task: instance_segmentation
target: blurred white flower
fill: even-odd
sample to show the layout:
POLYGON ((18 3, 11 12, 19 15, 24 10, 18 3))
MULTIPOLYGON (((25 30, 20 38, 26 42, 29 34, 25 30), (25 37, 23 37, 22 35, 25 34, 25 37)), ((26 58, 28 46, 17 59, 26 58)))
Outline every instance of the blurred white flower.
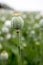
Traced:
POLYGON ((22 16, 24 19, 27 18, 26 14, 23 14, 22 16))
POLYGON ((32 27, 35 28, 39 28, 40 27, 38 23, 37 23, 32 27))
POLYGON ((23 49, 28 46, 27 45, 25 42, 22 42, 20 46, 21 49, 23 49))
POLYGON ((7 20, 6 22, 5 20, 5 26, 10 28, 11 26, 11 21, 7 20))
POLYGON ((43 27, 43 19, 41 19, 39 23, 40 27, 43 27))
POLYGON ((0 42, 0 51, 2 48, 2 44, 0 42))
POLYGON ((35 19, 40 19, 41 16, 38 14, 35 16, 35 19))
POLYGON ((8 28, 4 26, 3 28, 2 26, 2 33, 8 33, 9 31, 9 29, 8 28))
POLYGON ((35 31, 33 30, 29 33, 34 34, 35 34, 35 31))
POLYGON ((7 60, 8 58, 8 53, 5 51, 3 51, 0 55, 1 60, 7 60))
POLYGON ((35 35, 35 31, 33 29, 30 33, 30 37, 33 37, 35 35))
POLYGON ((11 38, 11 34, 9 32, 6 36, 6 39, 10 39, 11 38))

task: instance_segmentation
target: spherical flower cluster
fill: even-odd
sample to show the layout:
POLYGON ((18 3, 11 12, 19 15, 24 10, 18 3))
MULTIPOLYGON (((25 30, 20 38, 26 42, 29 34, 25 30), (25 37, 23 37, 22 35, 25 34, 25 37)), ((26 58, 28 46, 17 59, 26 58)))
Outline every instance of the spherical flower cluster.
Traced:
POLYGON ((30 37, 33 37, 35 35, 35 31, 33 29, 30 33, 30 37))
POLYGON ((6 36, 6 38, 8 41, 11 37, 11 34, 9 32, 6 36))
POLYGON ((3 60, 7 60, 8 58, 8 53, 5 51, 3 51, 0 55, 0 59, 3 60))
POLYGON ((6 20, 4 25, 9 28, 11 27, 11 21, 7 20, 7 22, 6 20))
POLYGON ((17 29, 22 29, 24 25, 24 21, 20 16, 16 16, 12 18, 12 28, 17 29))
POLYGON ((5 26, 3 27, 2 28, 2 33, 8 33, 9 31, 9 29, 5 26))

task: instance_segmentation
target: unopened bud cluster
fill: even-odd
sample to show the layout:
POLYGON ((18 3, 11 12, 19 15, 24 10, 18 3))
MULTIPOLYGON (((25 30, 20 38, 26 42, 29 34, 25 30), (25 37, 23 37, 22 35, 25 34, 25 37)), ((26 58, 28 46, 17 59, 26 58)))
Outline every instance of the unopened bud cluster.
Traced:
POLYGON ((12 19, 12 28, 16 29, 20 29, 19 30, 23 28, 24 24, 24 20, 19 16, 14 16, 12 19))

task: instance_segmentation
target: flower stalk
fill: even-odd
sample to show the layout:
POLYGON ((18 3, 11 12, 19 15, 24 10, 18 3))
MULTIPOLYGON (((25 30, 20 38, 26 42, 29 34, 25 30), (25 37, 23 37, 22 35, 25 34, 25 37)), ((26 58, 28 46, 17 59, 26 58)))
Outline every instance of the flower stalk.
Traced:
POLYGON ((19 30, 17 30, 17 34, 18 42, 17 49, 18 47, 18 65, 22 65, 22 61, 21 52, 20 43, 21 45, 21 31, 19 30))

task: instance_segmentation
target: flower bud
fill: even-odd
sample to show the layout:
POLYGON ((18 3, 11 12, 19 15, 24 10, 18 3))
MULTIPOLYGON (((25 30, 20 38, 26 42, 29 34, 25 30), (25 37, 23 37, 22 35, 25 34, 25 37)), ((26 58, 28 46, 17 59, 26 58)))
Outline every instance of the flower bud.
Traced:
POLYGON ((19 30, 23 28, 24 24, 24 20, 19 16, 16 16, 12 18, 12 28, 14 29, 18 29, 16 30, 20 29, 19 30))

